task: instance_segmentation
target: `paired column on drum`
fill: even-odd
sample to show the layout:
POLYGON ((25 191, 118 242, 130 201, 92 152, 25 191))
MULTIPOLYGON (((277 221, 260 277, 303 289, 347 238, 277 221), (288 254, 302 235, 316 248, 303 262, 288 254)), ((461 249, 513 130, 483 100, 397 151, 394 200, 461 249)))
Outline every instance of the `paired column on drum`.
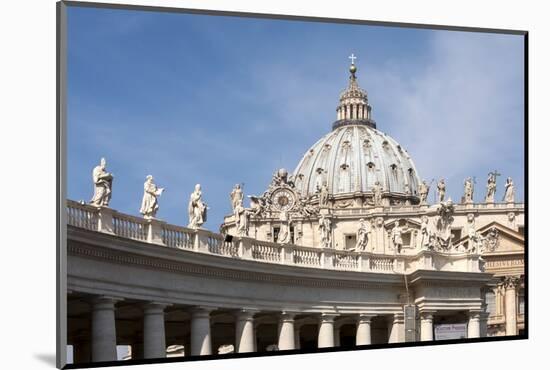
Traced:
POLYGON ((115 318, 115 303, 122 299, 112 297, 100 296, 93 299, 91 303, 92 315, 91 327, 92 335, 91 343, 92 349, 92 362, 109 361, 117 361, 115 318))
POLYGON ((364 313, 360 313, 357 320, 356 339, 356 345, 369 345, 372 343, 371 334, 371 322, 374 315, 364 313))
POLYGON ((435 311, 421 311, 420 314, 420 341, 434 341, 434 329, 433 325, 434 315, 435 311))
POLYGON ((195 307, 191 312, 191 355, 208 355, 212 354, 210 313, 215 308, 207 307, 195 307))
POLYGON ((236 334, 235 343, 235 351, 239 353, 254 352, 255 350, 255 338, 254 315, 259 311, 253 310, 242 309, 236 313, 236 325, 235 336, 236 334))
POLYGON ((143 357, 147 359, 154 358, 161 358, 166 357, 166 346, 165 323, 165 308, 169 305, 162 303, 153 302, 143 305, 143 357))

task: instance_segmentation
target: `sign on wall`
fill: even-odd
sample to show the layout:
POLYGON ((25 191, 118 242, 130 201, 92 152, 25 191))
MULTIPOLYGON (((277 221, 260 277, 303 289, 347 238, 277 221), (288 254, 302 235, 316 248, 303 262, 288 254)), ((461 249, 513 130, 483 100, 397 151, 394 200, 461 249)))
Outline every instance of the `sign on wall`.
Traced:
POLYGON ((441 324, 435 326, 435 340, 461 339, 467 338, 467 326, 465 322, 460 324, 441 324))

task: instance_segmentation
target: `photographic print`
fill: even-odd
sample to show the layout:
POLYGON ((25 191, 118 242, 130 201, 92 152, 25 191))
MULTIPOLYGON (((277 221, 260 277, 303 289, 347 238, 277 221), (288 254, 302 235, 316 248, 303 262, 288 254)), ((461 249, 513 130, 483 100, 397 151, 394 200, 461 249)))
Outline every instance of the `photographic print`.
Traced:
POLYGON ((526 119, 525 72, 526 32, 466 29, 310 18, 128 7, 101 7, 68 2, 61 4, 60 103, 65 111, 60 123, 63 201, 61 221, 65 228, 60 252, 67 263, 59 269, 67 289, 61 293, 65 367, 177 361, 380 348, 403 346, 527 338, 526 289, 526 119))

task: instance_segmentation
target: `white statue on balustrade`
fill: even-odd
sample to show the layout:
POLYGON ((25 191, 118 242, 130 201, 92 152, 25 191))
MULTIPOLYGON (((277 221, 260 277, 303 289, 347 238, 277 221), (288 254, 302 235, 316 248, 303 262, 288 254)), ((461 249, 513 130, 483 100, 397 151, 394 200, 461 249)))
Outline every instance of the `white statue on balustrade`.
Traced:
POLYGON ((357 241, 356 248, 354 248, 358 251, 366 251, 371 230, 370 223, 361 218, 359 221, 359 228, 357 232, 357 241))
POLYGON ((513 181, 511 177, 508 177, 505 184, 505 192, 503 200, 508 203, 514 203, 515 199, 515 187, 513 181))
POLYGON ((250 214, 248 210, 244 208, 245 207, 241 204, 237 205, 234 211, 235 223, 237 231, 237 235, 242 236, 247 236, 249 228, 249 216, 250 214))
POLYGON ((159 208, 158 197, 163 194, 164 188, 159 188, 154 184, 153 180, 153 176, 148 175, 144 184, 144 194, 142 200, 140 212, 144 217, 148 219, 155 218, 159 208))
POLYGON ((101 158, 100 164, 93 169, 92 176, 93 181, 94 185, 94 193, 93 197, 90 201, 91 205, 99 207, 108 207, 112 192, 112 188, 113 174, 106 172, 106 162, 105 158, 101 158))
POLYGON ((443 202, 445 198, 446 190, 446 186, 445 181, 444 179, 440 179, 437 185, 437 190, 438 202, 443 202))
POLYGON ((494 203, 495 199, 496 189, 496 176, 500 175, 495 171, 488 174, 487 187, 487 192, 485 200, 486 203, 494 203))
POLYGON ((193 228, 198 228, 206 222, 207 218, 207 205, 203 202, 202 197, 201 185, 196 183, 195 190, 190 194, 190 199, 188 205, 188 210, 189 222, 188 227, 193 228))
POLYGON ((332 244, 332 239, 331 220, 328 218, 323 214, 321 214, 318 221, 319 226, 320 242, 320 246, 323 248, 330 248, 332 244))
POLYGON ((244 196, 241 185, 240 184, 236 184, 230 195, 231 202, 232 206, 232 208, 235 212, 235 210, 239 205, 243 206, 243 200, 244 196))
POLYGON ((430 185, 427 184, 426 180, 424 180, 419 184, 418 189, 418 190, 420 198, 420 205, 426 205, 430 188, 430 185))
POLYGON ((403 245, 403 240, 402 236, 406 233, 411 231, 411 228, 408 227, 408 223, 405 222, 405 226, 401 226, 399 220, 398 220, 394 222, 394 226, 391 231, 391 240, 395 249, 396 253, 401 253, 401 252, 403 245))
POLYGON ((470 204, 473 203, 474 185, 474 183, 471 177, 469 177, 465 179, 464 184, 464 193, 462 201, 466 204, 470 204))

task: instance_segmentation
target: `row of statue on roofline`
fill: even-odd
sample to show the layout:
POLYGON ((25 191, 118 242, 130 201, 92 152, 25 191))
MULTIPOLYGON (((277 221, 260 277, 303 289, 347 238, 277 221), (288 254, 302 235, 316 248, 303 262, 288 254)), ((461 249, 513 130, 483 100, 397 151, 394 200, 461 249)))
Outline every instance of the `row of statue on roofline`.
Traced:
MULTIPOLYGON (((106 171, 106 160, 102 158, 99 165, 93 169, 92 175, 94 186, 94 194, 89 204, 99 207, 107 207, 111 198, 112 190, 113 174, 106 171)), ((158 199, 163 193, 165 189, 157 186, 152 175, 147 175, 144 185, 144 192, 139 212, 147 219, 155 218, 159 207, 158 199)), ((193 192, 191 193, 188 205, 189 227, 195 228, 199 227, 206 222, 208 206, 202 200, 201 184, 197 184, 193 192)))
MULTIPOLYGON (((451 251, 453 248, 467 252, 481 252, 488 249, 494 249, 499 230, 490 229, 486 237, 480 235, 475 228, 475 219, 472 213, 468 218, 468 238, 465 242, 456 246, 452 245, 451 225, 453 221, 454 203, 449 199, 445 201, 445 182, 441 179, 437 185, 439 205, 437 207, 437 216, 431 225, 427 216, 422 216, 422 221, 418 230, 410 227, 407 221, 400 220, 394 221, 389 236, 396 252, 400 254, 403 246, 403 234, 410 232, 419 233, 421 248, 430 250, 451 251)), ((294 188, 292 179, 285 170, 279 170, 274 175, 268 190, 261 197, 251 196, 251 209, 243 206, 244 194, 241 185, 237 184, 230 194, 231 203, 237 234, 241 236, 247 236, 250 215, 260 215, 270 203, 272 194, 283 187, 294 188)), ((106 171, 106 160, 102 158, 99 165, 93 169, 94 195, 89 204, 100 207, 107 207, 111 198, 112 190, 113 174, 106 171)), ((144 184, 144 191, 140 211, 144 218, 154 219, 159 208, 158 199, 165 190, 156 185, 152 176, 148 175, 144 184)), ((189 199, 188 205, 189 227, 197 228, 206 222, 208 208, 202 197, 201 185, 197 184, 189 199)), ((326 183, 319 187, 316 195, 319 201, 318 208, 311 205, 312 197, 297 199, 297 206, 303 215, 313 216, 319 214, 319 207, 328 207, 329 201, 328 189, 326 183)), ((370 222, 362 218, 357 231, 355 251, 367 251, 372 228, 371 224, 384 227, 382 218, 370 222)), ((318 217, 320 247, 332 248, 332 221, 322 212, 318 217)), ((279 214, 281 225, 278 237, 278 243, 290 243, 290 228, 293 221, 290 213, 282 210, 279 214)), ((489 174, 486 201, 493 202, 496 189, 496 171, 489 174)), ((473 180, 469 177, 465 182, 463 203, 473 203, 473 180)), ((514 186, 512 180, 507 178, 504 201, 514 202, 514 186)), ((424 181, 419 187, 420 201, 425 203, 430 186, 424 181)), ((374 204, 381 204, 381 192, 376 188, 378 181, 373 192, 374 204)))

